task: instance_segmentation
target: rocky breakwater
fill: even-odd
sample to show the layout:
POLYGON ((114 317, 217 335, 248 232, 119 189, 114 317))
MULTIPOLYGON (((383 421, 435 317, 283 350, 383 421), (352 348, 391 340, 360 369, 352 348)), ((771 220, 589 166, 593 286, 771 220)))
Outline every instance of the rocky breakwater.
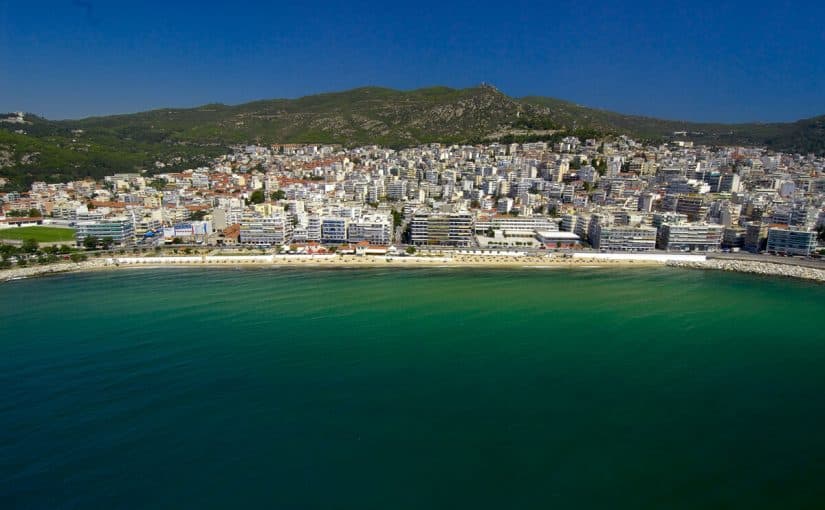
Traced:
POLYGON ((746 260, 710 259, 702 262, 672 261, 667 262, 667 266, 702 269, 710 269, 748 273, 772 276, 781 276, 825 282, 825 269, 812 268, 795 265, 746 260))
POLYGON ((0 271, 0 282, 3 282, 52 274, 68 272, 85 271, 103 267, 107 264, 104 260, 98 259, 78 263, 64 262, 42 265, 35 265, 24 267, 19 267, 0 271))

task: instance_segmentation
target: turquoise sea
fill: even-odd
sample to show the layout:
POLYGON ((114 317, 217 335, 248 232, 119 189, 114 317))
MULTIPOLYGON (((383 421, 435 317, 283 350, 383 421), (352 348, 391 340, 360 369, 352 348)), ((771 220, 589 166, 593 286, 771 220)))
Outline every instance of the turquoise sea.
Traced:
POLYGON ((139 269, 58 276, 0 284, 0 508, 392 508, 691 508, 825 508, 825 285, 728 273, 669 269, 373 269, 208 269, 139 269))

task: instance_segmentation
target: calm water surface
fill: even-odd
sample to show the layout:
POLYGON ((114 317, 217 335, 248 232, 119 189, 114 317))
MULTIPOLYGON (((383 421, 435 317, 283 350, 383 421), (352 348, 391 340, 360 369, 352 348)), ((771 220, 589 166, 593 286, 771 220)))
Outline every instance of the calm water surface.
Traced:
POLYGON ((142 269, 71 275, 13 282, 0 286, 0 508, 823 508, 825 495, 825 285, 717 272, 637 269, 569 270, 472 270, 438 269, 375 270, 213 269, 142 269))

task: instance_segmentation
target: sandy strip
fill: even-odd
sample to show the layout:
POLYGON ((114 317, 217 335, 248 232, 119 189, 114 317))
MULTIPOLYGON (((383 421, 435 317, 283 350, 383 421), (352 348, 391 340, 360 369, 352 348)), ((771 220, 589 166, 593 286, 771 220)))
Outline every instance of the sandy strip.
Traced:
POLYGON ((258 256, 253 260, 226 256, 213 258, 201 256, 175 257, 119 257, 107 259, 101 258, 79 263, 63 262, 0 270, 0 283, 4 282, 53 274, 123 269, 191 267, 219 267, 234 268, 245 267, 356 268, 422 268, 492 268, 549 269, 558 268, 601 269, 616 267, 672 267, 712 269, 795 278, 825 282, 825 270, 750 261, 726 260, 710 260, 700 263, 667 262, 667 264, 657 261, 595 259, 582 257, 572 258, 557 256, 538 256, 506 257, 471 255, 456 255, 441 257, 430 257, 414 256, 410 257, 360 256, 351 255, 321 256, 292 255, 282 256, 258 256))
POLYGON ((171 257, 163 257, 164 260, 158 260, 154 257, 129 257, 108 259, 96 259, 79 263, 64 262, 45 265, 37 265, 0 271, 0 282, 53 274, 99 270, 111 270, 129 268, 196 267, 311 267, 358 268, 391 267, 425 267, 458 268, 462 267, 485 268, 511 268, 540 269, 567 267, 577 267, 586 268, 664 266, 663 263, 642 261, 612 261, 555 257, 506 257, 459 255, 448 257, 397 257, 344 255, 332 257, 293 256, 275 257, 265 261, 234 260, 230 257, 224 257, 219 260, 212 260, 208 257, 180 257, 175 260, 171 257))

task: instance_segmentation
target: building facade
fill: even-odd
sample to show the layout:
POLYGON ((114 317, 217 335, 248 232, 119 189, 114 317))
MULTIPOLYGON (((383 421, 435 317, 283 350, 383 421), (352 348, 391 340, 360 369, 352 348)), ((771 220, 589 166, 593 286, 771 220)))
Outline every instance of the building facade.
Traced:
POLYGON ((134 226, 131 218, 123 217, 110 218, 90 221, 81 221, 77 222, 75 236, 78 245, 82 245, 87 237, 94 237, 101 241, 111 239, 113 246, 118 246, 122 247, 131 245, 135 243, 134 226))
POLYGON ((657 229, 649 227, 604 226, 599 223, 595 223, 591 229, 590 240, 592 246, 597 249, 605 251, 640 252, 651 251, 655 250, 657 229))
POLYGON ((809 256, 817 248, 817 233, 814 231, 805 231, 776 228, 770 228, 768 231, 766 251, 771 254, 794 255, 809 256))
POLYGON ((240 226, 239 241, 243 245, 266 246, 286 245, 290 243, 292 239, 292 226, 290 221, 284 215, 275 215, 270 217, 265 217, 245 216, 240 226))
POLYGON ((657 247, 662 250, 671 251, 718 251, 721 245, 724 228, 722 225, 704 224, 677 224, 663 223, 658 232, 657 247))
POLYGON ((469 246, 473 244, 473 216, 469 213, 437 214, 417 213, 413 217, 410 226, 410 243, 416 245, 469 246))

